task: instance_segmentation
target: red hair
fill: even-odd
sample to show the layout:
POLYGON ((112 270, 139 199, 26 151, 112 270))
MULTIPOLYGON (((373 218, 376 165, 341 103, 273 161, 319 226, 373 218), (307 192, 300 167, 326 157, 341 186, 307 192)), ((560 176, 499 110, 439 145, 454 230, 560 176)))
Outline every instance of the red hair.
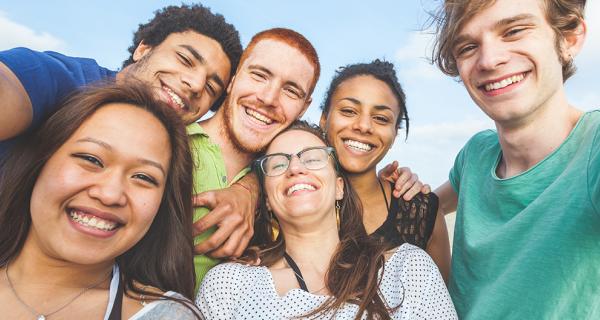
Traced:
POLYGON ((313 81, 308 91, 308 97, 312 94, 320 75, 320 62, 316 51, 312 44, 304 36, 297 32, 286 28, 274 28, 272 29, 264 30, 254 35, 243 52, 238 67, 239 69, 245 60, 249 55, 258 42, 265 40, 273 40, 282 42, 300 51, 308 60, 314 69, 313 77, 313 81))

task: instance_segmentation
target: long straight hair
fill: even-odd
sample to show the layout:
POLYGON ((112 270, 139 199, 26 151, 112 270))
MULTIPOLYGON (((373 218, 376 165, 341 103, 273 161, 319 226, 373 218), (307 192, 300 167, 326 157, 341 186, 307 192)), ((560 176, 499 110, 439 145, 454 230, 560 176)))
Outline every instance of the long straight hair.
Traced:
MULTIPOLYGON (((336 174, 344 180, 344 195, 340 202, 340 225, 339 232, 340 242, 332 258, 327 272, 325 281, 327 288, 333 296, 317 309, 304 316, 308 317, 336 311, 346 303, 352 303, 358 305, 359 309, 355 318, 359 320, 366 311, 368 319, 390 319, 389 313, 392 309, 388 307, 379 293, 379 269, 383 268, 385 260, 384 253, 389 249, 381 242, 368 236, 362 221, 362 206, 356 193, 349 182, 346 176, 339 171, 339 166, 334 154, 333 158, 336 174)), ((280 232, 274 238, 274 230, 278 225, 276 219, 268 209, 266 197, 263 193, 259 202, 258 216, 255 222, 254 235, 249 247, 239 261, 250 262, 260 260, 260 266, 270 266, 282 259, 285 251, 285 235, 280 232)), ((321 129, 304 121, 297 121, 278 135, 291 130, 301 130, 315 135, 326 145, 321 129)), ((259 168, 255 166, 261 188, 264 194, 264 176, 259 168)))
POLYGON ((193 267, 192 224, 192 161, 187 141, 185 127, 175 112, 153 97, 152 93, 143 84, 131 81, 126 84, 104 84, 87 88, 72 96, 38 129, 25 136, 9 153, 0 166, 0 266, 6 266, 22 249, 31 227, 31 217, 29 209, 33 187, 42 169, 48 160, 93 113, 110 103, 127 103, 149 112, 161 122, 169 135, 171 159, 162 200, 157 213, 149 229, 139 242, 116 259, 126 291, 157 297, 162 295, 139 289, 134 282, 155 287, 163 291, 176 291, 189 299, 193 299, 195 278, 193 267))

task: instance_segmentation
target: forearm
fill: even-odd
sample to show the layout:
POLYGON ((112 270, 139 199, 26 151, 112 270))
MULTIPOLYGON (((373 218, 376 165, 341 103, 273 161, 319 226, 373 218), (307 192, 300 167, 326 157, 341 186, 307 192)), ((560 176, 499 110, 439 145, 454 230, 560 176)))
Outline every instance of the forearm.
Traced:
POLYGON ((457 207, 458 198, 458 194, 454 190, 452 186, 449 181, 447 181, 433 192, 439 197, 439 208, 445 216, 446 215, 456 211, 457 207))
POLYGON ((31 123, 33 115, 31 103, 25 89, 15 75, 7 66, 0 62, 0 114, 3 114, 0 118, 0 141, 12 138, 25 131, 31 123))

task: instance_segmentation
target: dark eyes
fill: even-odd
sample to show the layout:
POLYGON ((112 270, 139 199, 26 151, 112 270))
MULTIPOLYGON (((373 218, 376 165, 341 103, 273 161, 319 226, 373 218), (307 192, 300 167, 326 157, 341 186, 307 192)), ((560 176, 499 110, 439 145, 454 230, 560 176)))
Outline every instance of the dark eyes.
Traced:
MULTIPOLYGON (((71 155, 74 157, 83 161, 84 164, 88 166, 90 165, 94 168, 102 169, 104 166, 103 162, 97 157, 89 154, 78 153, 71 155)), ((150 175, 143 173, 136 173, 132 175, 132 178, 141 180, 146 183, 149 183, 155 186, 158 186, 158 181, 150 175)))
POLYGON ((514 29, 509 29, 505 34, 506 37, 511 37, 517 35, 526 29, 524 28, 512 28, 514 29))
POLYGON ((185 64, 186 66, 191 67, 193 65, 191 60, 185 55, 181 53, 177 52, 177 55, 181 62, 185 64))
POLYGON ((260 72, 254 71, 250 72, 250 73, 254 79, 263 81, 267 79, 266 75, 260 72))

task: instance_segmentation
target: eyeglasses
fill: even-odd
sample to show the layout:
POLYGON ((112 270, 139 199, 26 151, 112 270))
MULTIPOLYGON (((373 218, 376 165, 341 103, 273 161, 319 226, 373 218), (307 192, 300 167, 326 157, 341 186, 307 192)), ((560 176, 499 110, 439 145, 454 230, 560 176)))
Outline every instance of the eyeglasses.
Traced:
POLYGON ((265 175, 271 177, 278 176, 286 172, 289 167, 291 160, 294 155, 297 156, 306 169, 313 170, 323 169, 327 164, 330 155, 334 153, 334 149, 331 147, 309 147, 295 154, 278 153, 266 155, 256 160, 256 163, 265 175))

